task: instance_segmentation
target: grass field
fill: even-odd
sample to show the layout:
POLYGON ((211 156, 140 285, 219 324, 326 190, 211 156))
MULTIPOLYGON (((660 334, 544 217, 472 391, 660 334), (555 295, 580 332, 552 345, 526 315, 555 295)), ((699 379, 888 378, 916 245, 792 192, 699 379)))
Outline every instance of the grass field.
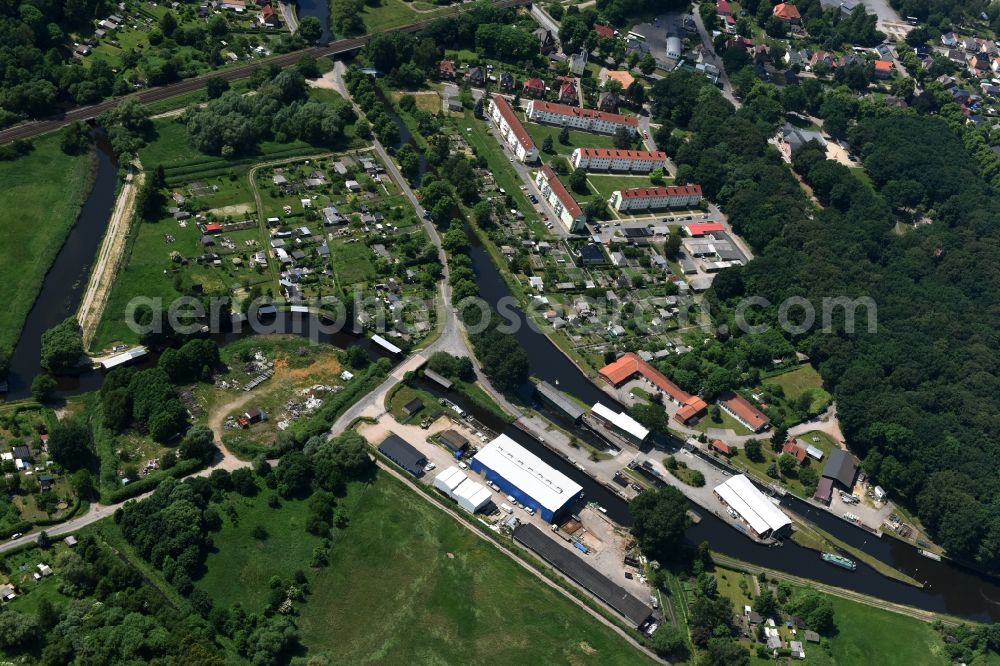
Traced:
POLYGON ((375 279, 377 274, 372 249, 363 243, 335 242, 330 244, 331 256, 331 261, 338 285, 344 287, 368 282, 375 279))
POLYGON ((704 415, 699 422, 692 427, 701 432, 706 432, 710 429, 731 429, 738 435, 751 435, 751 431, 744 426, 726 412, 720 408, 719 411, 719 421, 714 421, 709 414, 704 415))
POLYGON ((793 424, 799 422, 804 415, 799 404, 799 400, 804 400, 803 396, 809 395, 809 405, 808 414, 815 414, 821 412, 830 401, 832 396, 822 387, 822 379, 817 371, 809 365, 803 365, 786 372, 763 379, 761 383, 765 388, 771 386, 781 386, 783 397, 775 396, 770 408, 772 412, 778 410, 786 423, 793 424))
POLYGON ((514 200, 516 208, 526 216, 525 222, 535 231, 545 236, 544 228, 540 225, 537 211, 520 188, 522 183, 508 161, 499 145, 487 128, 485 122, 476 120, 470 111, 466 111, 465 119, 457 124, 466 140, 476 151, 477 155, 485 157, 489 168, 498 186, 504 189, 514 200), (465 132, 463 128, 471 128, 472 132, 465 132))
POLYGON ((334 548, 329 566, 317 572, 311 597, 302 612, 299 623, 304 642, 310 649, 331 651, 338 662, 353 663, 376 661, 384 663, 507 663, 640 664, 645 660, 612 632, 539 581, 496 550, 394 480, 384 476, 364 492, 345 535, 334 548), (376 622, 347 621, 352 618, 379 618, 376 622))
POLYGON ((68 156, 60 150, 61 133, 35 139, 33 152, 16 160, 0 162, 0 181, 4 185, 0 200, 0 206, 7 214, 3 225, 4 235, 0 248, 0 299, 4 304, 0 318, 0 345, 15 345, 27 316, 41 287, 43 279, 76 219, 90 182, 91 159, 88 155, 68 156))
MULTIPOLYGON (((652 187, 653 184, 648 176, 635 176, 615 174, 616 175, 608 175, 592 174, 587 177, 591 187, 596 193, 601 195, 603 199, 607 200, 615 190, 642 187, 652 187)), ((673 179, 665 178, 664 184, 669 185, 673 183, 673 179)))
MULTIPOLYGON (((382 32, 388 29, 445 14, 453 13, 456 9, 446 7, 425 11, 417 12, 408 4, 399 0, 377 0, 365 3, 361 14, 368 33, 382 32)), ((425 4, 421 9, 428 9, 425 4)))
POLYGON ((592 133, 572 130, 569 131, 569 144, 562 144, 558 138, 561 128, 549 125, 544 125, 528 121, 522 117, 523 125, 539 149, 539 154, 544 162, 550 161, 554 156, 541 150, 545 137, 551 136, 553 144, 553 149, 556 155, 569 155, 577 148, 615 148, 613 136, 592 133))
POLYGON ((831 655, 835 664, 876 663, 887 666, 897 665, 906 666, 913 664, 948 664, 949 660, 944 653, 940 637, 929 624, 916 619, 881 610, 832 596, 835 621, 838 631, 836 636, 830 639, 831 655))
POLYGON ((310 653, 327 652, 336 663, 524 663, 637 664, 646 662, 615 634, 447 516, 382 471, 371 485, 352 484, 337 507, 349 516, 349 525, 336 533, 328 567, 309 569, 312 550, 321 540, 305 532, 306 501, 282 501, 280 509, 269 508, 266 490, 255 498, 230 498, 225 501, 236 509, 237 527, 229 519, 229 509, 223 506, 224 528, 212 536, 215 548, 207 559, 205 575, 195 584, 213 597, 217 608, 239 603, 252 612, 263 609, 273 575, 287 582, 298 568, 306 572, 311 592, 297 615, 301 638, 310 653), (269 538, 259 541, 251 535, 257 525, 265 529, 269 538))

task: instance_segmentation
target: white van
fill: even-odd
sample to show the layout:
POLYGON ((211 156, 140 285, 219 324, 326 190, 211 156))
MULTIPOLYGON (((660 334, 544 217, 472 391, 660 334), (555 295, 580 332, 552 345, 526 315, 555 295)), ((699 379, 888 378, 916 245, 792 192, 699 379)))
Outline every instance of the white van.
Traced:
POLYGON ((506 499, 511 504, 515 505, 517 504, 517 500, 512 495, 508 495, 506 499))
POLYGON ((504 511, 509 514, 513 514, 513 508, 506 503, 501 503, 501 504, 500 508, 504 511))

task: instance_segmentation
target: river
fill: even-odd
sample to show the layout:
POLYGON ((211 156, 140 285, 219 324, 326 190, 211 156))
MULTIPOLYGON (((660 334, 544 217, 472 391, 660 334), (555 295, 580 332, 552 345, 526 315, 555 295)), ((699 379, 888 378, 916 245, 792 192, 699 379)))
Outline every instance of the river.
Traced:
MULTIPOLYGON (((786 504, 838 538, 927 583, 923 590, 886 578, 861 562, 853 573, 823 563, 816 553, 788 541, 780 548, 764 547, 750 540, 713 515, 694 507, 704 518, 687 531, 692 543, 707 541, 714 550, 748 562, 915 607, 981 621, 1000 620, 1000 587, 996 581, 948 562, 937 562, 921 557, 913 547, 888 537, 879 539, 797 499, 787 497, 786 504)), ((32 379, 39 373, 40 339, 43 332, 75 312, 114 203, 117 169, 107 145, 98 140, 98 169, 94 187, 47 276, 16 349, 10 378, 11 398, 28 396, 32 379)), ((599 400, 618 407, 575 366, 545 335, 524 324, 514 335, 529 359, 532 373, 590 405, 599 400)), ((596 501, 607 509, 609 517, 626 526, 632 521, 624 501, 516 427, 502 425, 468 405, 463 405, 486 424, 495 426, 583 486, 587 501, 596 501)), ((493 304, 512 296, 486 251, 476 242, 470 252, 481 295, 493 304)), ((65 396, 98 389, 103 378, 100 372, 87 372, 80 376, 60 379, 60 395, 65 396)), ((309 335, 310 319, 290 314, 279 316, 273 331, 309 335)), ((373 359, 379 355, 367 339, 342 334, 319 336, 322 340, 342 347, 361 343, 373 359)), ((234 340, 239 334, 232 333, 216 337, 221 344, 234 340)), ((410 138, 404 124, 395 118, 403 141, 410 138)), ((463 402, 454 395, 448 396, 457 402, 463 402)))
POLYGON ((307 16, 311 16, 318 19, 323 29, 319 44, 326 44, 330 41, 331 37, 329 22, 330 9, 329 0, 295 0, 296 15, 300 21, 307 16))
MULTIPOLYGON (((789 508, 807 517, 829 533, 927 584, 921 589, 887 578, 862 562, 853 573, 822 562, 818 554, 787 539, 782 547, 766 547, 752 541, 712 514, 692 505, 703 519, 687 531, 692 543, 707 541, 713 550, 741 560, 843 588, 853 590, 893 602, 979 621, 1000 621, 1000 586, 996 580, 976 573, 950 562, 937 562, 920 556, 915 548, 890 537, 878 538, 803 501, 789 496, 783 502, 789 508)), ((543 334, 523 324, 514 336, 528 356, 532 374, 551 383, 588 404, 601 401, 614 406, 608 395, 596 386, 543 334)), ((585 496, 606 508, 610 517, 625 525, 631 524, 627 503, 516 427, 506 426, 504 432, 584 487, 585 496)), ((503 278, 482 246, 476 243, 470 252, 481 295, 493 304, 511 295, 503 278)), ((489 418, 469 405, 463 405, 489 426, 489 418)), ((575 434, 582 436, 584 431, 579 428, 575 434)))
MULTIPOLYGON (((97 165, 93 187, 81 208, 79 216, 44 279, 42 287, 27 317, 14 353, 8 378, 9 388, 7 399, 14 400, 30 397, 32 380, 42 372, 40 364, 41 337, 44 332, 76 313, 94 261, 115 203, 117 183, 117 164, 105 135, 95 132, 97 165)), ((91 386, 85 377, 59 377, 59 391, 83 391, 96 389, 100 384, 91 386)))

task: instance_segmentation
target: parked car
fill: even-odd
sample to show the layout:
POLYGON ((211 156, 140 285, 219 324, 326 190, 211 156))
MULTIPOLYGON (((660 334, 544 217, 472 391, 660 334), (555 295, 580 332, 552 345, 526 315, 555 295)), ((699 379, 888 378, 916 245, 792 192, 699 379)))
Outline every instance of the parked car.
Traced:
POLYGON ((432 462, 429 462, 424 468, 424 472, 430 472, 436 468, 436 464, 432 462))

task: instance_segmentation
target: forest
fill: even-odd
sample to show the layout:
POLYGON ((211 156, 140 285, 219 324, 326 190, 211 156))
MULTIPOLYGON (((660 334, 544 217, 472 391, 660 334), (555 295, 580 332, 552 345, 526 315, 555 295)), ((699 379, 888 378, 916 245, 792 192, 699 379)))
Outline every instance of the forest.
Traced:
MULTIPOLYGON (((809 355, 835 398, 845 435, 871 477, 912 510, 950 554, 992 568, 1000 567, 1000 520, 992 509, 1000 502, 1000 486, 994 472, 1000 462, 1000 451, 991 432, 1000 415, 996 294, 1000 288, 1000 246, 997 195, 984 180, 955 126, 939 118, 902 110, 805 85, 793 91, 757 84, 737 112, 712 88, 683 73, 668 77, 653 87, 654 116, 665 124, 659 135, 678 162, 678 182, 698 182, 724 208, 735 229, 757 248, 755 262, 719 274, 710 297, 714 315, 727 333, 698 359, 671 359, 664 368, 688 389, 752 384, 768 362, 764 350, 787 356, 790 346, 809 355), (822 297, 871 297, 877 305, 877 332, 845 332, 842 313, 833 319, 831 330, 756 339, 736 329, 733 308, 746 296, 764 296, 774 305, 791 296, 805 297, 819 310, 822 297), (804 150, 793 165, 819 197, 820 207, 811 204, 766 141, 787 112, 803 110, 837 120, 870 175, 872 187, 848 170, 804 150), (894 234, 897 213, 909 220, 917 210, 932 222, 894 234), (692 140, 682 144, 668 134, 675 127, 695 131, 692 140)), ((777 324, 777 306, 752 312, 750 323, 777 324)))

